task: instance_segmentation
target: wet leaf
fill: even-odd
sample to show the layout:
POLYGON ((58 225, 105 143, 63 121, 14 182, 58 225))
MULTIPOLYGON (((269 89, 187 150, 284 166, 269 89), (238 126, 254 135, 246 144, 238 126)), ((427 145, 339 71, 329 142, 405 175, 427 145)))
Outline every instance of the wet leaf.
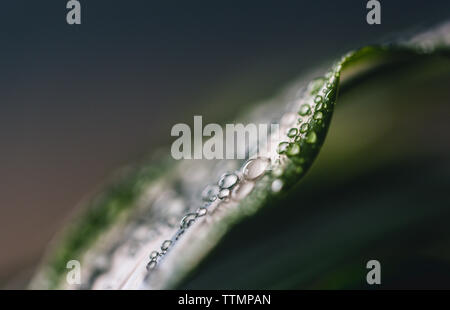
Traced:
MULTIPOLYGON (((129 288, 152 289, 182 287, 187 288, 309 288, 361 287, 365 269, 361 261, 373 254, 368 247, 381 248, 376 254, 398 265, 402 256, 385 254, 397 246, 390 237, 404 240, 406 232, 423 230, 430 221, 449 218, 448 201, 443 191, 450 178, 450 172, 442 173, 442 188, 435 186, 432 200, 420 174, 411 173, 408 180, 408 169, 425 169, 428 182, 434 183, 437 178, 434 166, 430 168, 428 158, 444 152, 428 140, 435 138, 432 122, 440 117, 434 113, 448 108, 448 83, 450 79, 449 24, 436 30, 395 45, 365 47, 345 55, 323 74, 297 81, 280 96, 256 106, 238 121, 244 123, 269 123, 278 118, 282 135, 272 134, 267 152, 247 161, 231 160, 226 161, 188 160, 177 162, 165 157, 136 168, 90 202, 85 213, 59 238, 32 284, 34 288, 79 288, 65 283, 67 260, 81 260, 83 288, 129 288), (355 200, 352 196, 374 187, 381 189, 378 196, 368 195, 369 199, 355 200), (427 126, 430 135, 419 139, 422 147, 418 148, 415 134, 422 133, 423 126, 427 126), (432 94, 433 102, 427 102, 422 94, 432 94), (412 190, 414 201, 404 201, 412 190), (421 160, 420 165, 411 164, 416 160, 421 160)), ((422 242, 405 249, 419 249, 422 242)), ((446 230, 443 223, 436 226, 446 230)))

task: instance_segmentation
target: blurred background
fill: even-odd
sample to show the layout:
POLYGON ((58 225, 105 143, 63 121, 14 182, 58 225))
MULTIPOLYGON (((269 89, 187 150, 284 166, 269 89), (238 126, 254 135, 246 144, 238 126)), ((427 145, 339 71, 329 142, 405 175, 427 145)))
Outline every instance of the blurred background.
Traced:
POLYGON ((450 1, 382 1, 382 25, 371 26, 366 23, 366 1, 158 1, 80 1, 82 8, 82 24, 71 26, 66 23, 66 1, 32 1, 16 0, 3 3, 0 18, 1 31, 0 76, 0 287, 9 288, 21 287, 30 276, 48 242, 75 209, 79 201, 93 191, 113 171, 124 164, 137 160, 160 145, 165 145, 171 141, 170 130, 175 123, 192 122, 193 115, 202 114, 205 122, 219 122, 227 105, 240 106, 273 96, 290 81, 306 71, 350 50, 367 44, 384 42, 410 34, 449 18, 450 1))

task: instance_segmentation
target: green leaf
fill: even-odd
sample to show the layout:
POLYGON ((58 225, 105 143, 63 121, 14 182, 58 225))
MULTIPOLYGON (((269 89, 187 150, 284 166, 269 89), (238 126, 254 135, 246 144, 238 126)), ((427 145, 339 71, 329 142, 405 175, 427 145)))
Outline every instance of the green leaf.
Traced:
MULTIPOLYGON (((402 131, 399 125, 410 120, 424 124, 424 112, 441 106, 435 102, 425 104, 419 94, 430 93, 444 101, 448 98, 446 89, 450 76, 449 45, 448 24, 437 30, 397 45, 366 47, 347 54, 333 65, 326 73, 305 85, 303 81, 297 82, 279 97, 257 106, 244 117, 241 122, 268 123, 275 117, 279 117, 282 136, 269 142, 278 145, 277 152, 272 151, 249 162, 231 161, 191 161, 175 162, 162 156, 161 163, 151 163, 135 169, 89 203, 85 214, 70 226, 53 248, 32 284, 32 288, 70 288, 65 281, 67 260, 81 260, 83 288, 306 288, 359 287, 364 276, 363 255, 371 252, 365 246, 383 241, 388 245, 377 254, 385 256, 386 248, 394 248, 394 243, 386 241, 386 236, 398 235, 400 240, 404 231, 449 212, 442 203, 428 208, 419 204, 407 209, 399 201, 408 195, 408 189, 421 187, 420 178, 411 178, 409 185, 397 186, 396 170, 408 164, 397 165, 391 169, 385 169, 396 162, 434 153, 424 145, 422 155, 412 146, 412 135, 402 131), (228 199, 213 198, 205 204, 199 198, 203 185, 216 183, 220 174, 231 170, 238 178, 228 199), (361 176, 365 176, 371 185, 382 187, 378 205, 365 201, 352 201, 350 192, 356 194, 361 176), (332 122, 333 110, 342 103, 343 107, 335 112, 337 120, 332 122), (397 191, 389 193, 389 186, 395 186, 397 191), (398 144, 400 132, 404 142, 398 144), (335 211, 335 203, 341 204, 335 211), (248 169, 253 169, 251 178, 248 169)), ((426 195, 416 195, 417 202, 424 200, 426 195)), ((438 191, 436 201, 443 201, 442 193, 438 191)), ((397 256, 389 260, 399 265, 397 256)))

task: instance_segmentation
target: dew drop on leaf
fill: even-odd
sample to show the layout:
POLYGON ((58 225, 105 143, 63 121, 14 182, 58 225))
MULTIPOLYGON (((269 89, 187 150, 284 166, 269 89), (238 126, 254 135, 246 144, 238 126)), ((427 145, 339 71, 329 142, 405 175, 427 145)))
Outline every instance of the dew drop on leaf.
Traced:
POLYGON ((258 178, 263 175, 270 163, 270 159, 263 157, 259 157, 255 159, 251 159, 244 165, 243 172, 244 178, 248 180, 254 180, 258 178))
POLYGON ((305 116, 310 114, 311 112, 310 106, 307 104, 303 104, 300 108, 299 113, 301 116, 305 116))
POLYGON ((159 252, 157 251, 152 251, 149 256, 150 259, 153 260, 157 258, 159 254, 159 252))
POLYGON ((312 144, 316 142, 317 138, 316 132, 312 131, 311 132, 307 134, 306 138, 306 142, 312 144))
POLYGON ((292 128, 288 130, 287 136, 290 138, 292 138, 296 136, 298 132, 297 128, 292 128))
MULTIPOLYGON (((206 215, 207 213, 207 209, 205 207, 201 207, 196 210, 197 217, 201 217, 206 215)), ((220 196, 220 193, 219 194, 220 196)))
POLYGON ((183 217, 180 223, 180 228, 185 229, 189 227, 195 220, 197 216, 197 213, 189 213, 183 217))
POLYGON ((169 248, 172 243, 172 241, 170 240, 166 240, 162 243, 161 248, 162 249, 160 250, 165 251, 169 248))
POLYGON ((291 143, 288 148, 287 153, 288 156, 294 156, 300 153, 300 145, 297 143, 291 143))
POLYGON ((222 200, 227 199, 230 195, 230 190, 228 189, 223 189, 219 192, 218 197, 218 198, 222 200))
POLYGON ((306 124, 301 125, 300 129, 300 133, 304 133, 308 131, 309 129, 309 124, 305 123, 306 124))
POLYGON ((157 263, 157 262, 153 260, 151 261, 147 264, 146 269, 149 271, 155 268, 157 263))
POLYGON ((220 179, 218 183, 219 187, 222 189, 226 189, 231 188, 237 184, 238 180, 239 179, 237 175, 233 173, 225 173, 220 179))
POLYGON ((314 114, 314 119, 317 120, 321 120, 323 117, 323 113, 319 111, 314 114))
POLYGON ((277 151, 279 154, 283 154, 286 153, 287 149, 289 145, 289 143, 287 142, 281 142, 278 146, 277 151))

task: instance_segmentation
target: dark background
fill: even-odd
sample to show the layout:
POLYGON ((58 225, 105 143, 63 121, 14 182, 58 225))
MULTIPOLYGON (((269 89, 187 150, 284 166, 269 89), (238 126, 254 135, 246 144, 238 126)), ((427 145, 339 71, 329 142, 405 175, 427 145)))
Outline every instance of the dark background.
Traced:
MULTIPOLYGON (((50 239, 75 208, 77 203, 99 185, 115 168, 139 158, 157 146, 170 141, 170 129, 175 123, 191 121, 193 115, 202 113, 212 106, 225 106, 231 100, 244 104, 274 95, 285 84, 306 70, 356 47, 371 43, 381 42, 419 30, 449 17, 450 1, 382 1, 382 25, 372 26, 366 24, 366 1, 130 1, 82 0, 82 25, 66 25, 66 0, 38 1, 11 0, 2 2, 0 17, 0 186, 0 285, 14 286, 28 277, 50 239)), ((207 122, 214 122, 220 115, 212 113, 207 122)))

